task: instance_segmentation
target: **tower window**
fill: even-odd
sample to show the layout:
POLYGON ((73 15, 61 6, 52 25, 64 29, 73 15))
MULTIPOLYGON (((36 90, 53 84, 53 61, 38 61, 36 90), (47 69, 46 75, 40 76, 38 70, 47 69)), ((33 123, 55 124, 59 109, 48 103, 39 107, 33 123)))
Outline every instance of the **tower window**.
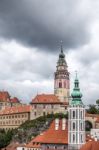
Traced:
POLYGON ((73 133, 73 144, 75 141, 75 135, 73 133))
POLYGON ((83 119, 83 112, 81 110, 81 119, 83 119))
POLYGON ((75 118, 75 111, 73 111, 73 118, 75 118))
POLYGON ((73 130, 75 130, 75 123, 73 121, 73 130))
POLYGON ((59 88, 62 88, 62 82, 59 82, 59 88))
POLYGON ((75 87, 78 87, 78 83, 77 84, 76 82, 75 87))
POLYGON ((83 123, 81 121, 81 130, 83 130, 83 123))
POLYGON ((81 133, 81 143, 83 143, 83 135, 81 133))
POLYGON ((64 88, 66 88, 66 82, 64 82, 64 88))

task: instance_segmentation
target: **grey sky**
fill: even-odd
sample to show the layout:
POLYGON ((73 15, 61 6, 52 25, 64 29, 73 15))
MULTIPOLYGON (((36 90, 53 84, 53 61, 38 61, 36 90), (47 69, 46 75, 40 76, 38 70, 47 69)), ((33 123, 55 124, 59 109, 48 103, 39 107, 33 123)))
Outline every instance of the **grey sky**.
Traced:
POLYGON ((74 73, 77 69, 78 71, 81 84, 80 85, 83 92, 83 98, 85 103, 90 103, 96 100, 99 96, 98 90, 99 88, 98 70, 99 66, 99 47, 98 43, 99 35, 99 2, 91 0, 85 0, 81 1, 77 0, 45 0, 47 1, 39 0, 5 0, 1 0, 0 3, 0 67, 0 89, 7 90, 13 95, 17 96, 25 101, 31 101, 31 99, 37 92, 42 93, 46 92, 51 93, 53 92, 53 77, 58 56, 60 48, 60 42, 62 39, 65 53, 68 64, 69 70, 71 74, 71 86, 73 83, 74 73))

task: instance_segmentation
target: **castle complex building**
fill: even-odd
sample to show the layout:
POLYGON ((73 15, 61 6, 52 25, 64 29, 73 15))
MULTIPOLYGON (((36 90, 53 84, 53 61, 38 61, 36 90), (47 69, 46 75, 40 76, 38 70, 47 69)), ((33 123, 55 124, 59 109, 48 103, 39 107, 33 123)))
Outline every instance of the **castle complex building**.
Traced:
POLYGON ((21 105, 23 104, 19 102, 21 101, 17 98, 16 97, 12 98, 11 98, 10 94, 6 91, 0 91, 0 110, 2 110, 6 108, 6 107, 17 106, 21 105))
POLYGON ((69 102, 70 92, 70 86, 69 73, 67 69, 68 68, 65 58, 65 54, 63 53, 63 49, 61 45, 61 51, 59 55, 59 58, 57 63, 55 75, 54 80, 54 94, 58 97, 61 102, 65 102, 67 103, 69 102))
POLYGON ((0 112, 0 129, 5 129, 5 130, 18 128, 21 124, 28 120, 31 120, 32 115, 31 117, 32 112, 31 114, 32 110, 32 106, 28 105, 23 105, 21 106, 22 105, 18 106, 7 107, 1 111, 0 112))
POLYGON ((79 149, 84 143, 85 145, 85 108, 83 103, 81 99, 82 95, 80 91, 79 85, 79 81, 77 77, 77 74, 74 82, 74 88, 72 94, 71 93, 72 99, 69 105, 68 111, 69 115, 68 122, 68 140, 69 148, 70 150, 75 149, 79 149))
MULTIPOLYGON (((32 120, 37 118, 38 117, 43 116, 49 114, 62 113, 66 114, 68 105, 69 105, 69 114, 69 120, 70 128, 72 125, 72 128, 76 126, 77 124, 77 115, 83 115, 84 117, 84 108, 81 99, 80 91, 79 86, 79 82, 77 78, 75 80, 75 86, 72 95, 72 101, 70 101, 70 82, 68 69, 66 60, 65 59, 65 54, 64 54, 62 46, 61 45, 61 50, 59 56, 56 68, 56 71, 54 75, 54 93, 50 94, 37 94, 31 101, 29 106, 24 106, 16 97, 12 98, 11 97, 7 91, 0 91, 0 129, 7 129, 18 128, 21 124, 27 120, 32 120), (29 108, 28 110, 25 108, 29 108), (79 101, 79 106, 78 104, 79 101), (82 110, 81 112, 79 111, 82 110), (14 119, 15 121, 12 120, 14 119), (75 114, 75 118, 74 116, 75 114)), ((92 128, 99 128, 99 115, 94 115, 86 114, 86 118, 85 119, 86 121, 90 121, 92 125, 92 128)), ((79 137, 81 132, 80 129, 78 132, 78 130, 74 132, 74 129, 72 129, 72 132, 69 132, 71 135, 76 136, 76 133, 79 132, 79 137)), ((80 124, 79 122, 79 125, 82 125, 78 128, 84 128, 84 123, 80 124)), ((72 140, 71 138, 71 143, 73 142, 75 143, 74 137, 72 140)), ((82 120, 85 118, 79 118, 79 121, 82 120)))

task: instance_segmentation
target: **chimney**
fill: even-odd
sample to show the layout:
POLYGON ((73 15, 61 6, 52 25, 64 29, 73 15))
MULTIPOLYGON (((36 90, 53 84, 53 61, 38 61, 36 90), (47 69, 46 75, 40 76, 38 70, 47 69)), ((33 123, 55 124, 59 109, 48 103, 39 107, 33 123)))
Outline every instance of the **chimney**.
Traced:
POLYGON ((64 117, 62 120, 62 130, 65 130, 66 128, 66 119, 64 117))
POLYGON ((97 136, 95 136, 94 140, 97 141, 97 136))
POLYGON ((59 128, 59 119, 57 117, 55 120, 55 130, 58 130, 59 128))

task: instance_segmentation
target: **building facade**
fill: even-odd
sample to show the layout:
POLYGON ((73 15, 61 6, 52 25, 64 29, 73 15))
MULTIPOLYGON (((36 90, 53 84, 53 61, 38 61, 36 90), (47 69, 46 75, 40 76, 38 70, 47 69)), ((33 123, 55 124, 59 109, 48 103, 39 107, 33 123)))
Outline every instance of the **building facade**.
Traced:
POLYGON ((63 49, 61 45, 61 51, 59 55, 59 57, 56 68, 56 71, 54 75, 54 94, 58 97, 61 102, 67 102, 67 103, 69 102, 70 92, 70 82, 68 68, 65 58, 65 54, 63 53, 63 49))
POLYGON ((74 82, 74 88, 72 94, 71 93, 72 99, 69 105, 68 110, 69 115, 68 122, 68 139, 69 149, 79 149, 84 143, 85 145, 85 108, 83 103, 81 99, 82 95, 80 91, 79 85, 79 81, 77 77, 77 74, 74 82))
POLYGON ((64 107, 60 107, 62 106, 62 102, 60 102, 60 101, 57 96, 56 96, 53 94, 41 94, 37 95, 34 99, 33 97, 31 104, 33 109, 32 118, 32 119, 36 119, 35 118, 49 114, 53 114, 57 113, 61 112, 60 113, 64 112, 65 107, 64 109, 64 107))
POLYGON ((2 110, 6 108, 6 107, 17 106, 21 105, 23 104, 19 102, 21 101, 17 100, 19 99, 15 97, 13 98, 11 98, 10 94, 6 91, 0 91, 0 110, 2 110))
POLYGON ((5 130, 18 128, 21 124, 28 120, 31 120, 31 115, 32 107, 29 105, 22 105, 24 106, 19 106, 7 107, 1 111, 0 112, 0 129, 5 129, 5 130))
POLYGON ((39 135, 34 138, 27 144, 23 147, 19 147, 17 149, 18 150, 20 149, 21 150, 23 150, 22 148, 24 148, 24 150, 53 150, 57 149, 58 150, 68 150, 68 132, 67 121, 64 117, 63 119, 57 119, 52 122, 50 126, 47 130, 43 132, 39 135))

